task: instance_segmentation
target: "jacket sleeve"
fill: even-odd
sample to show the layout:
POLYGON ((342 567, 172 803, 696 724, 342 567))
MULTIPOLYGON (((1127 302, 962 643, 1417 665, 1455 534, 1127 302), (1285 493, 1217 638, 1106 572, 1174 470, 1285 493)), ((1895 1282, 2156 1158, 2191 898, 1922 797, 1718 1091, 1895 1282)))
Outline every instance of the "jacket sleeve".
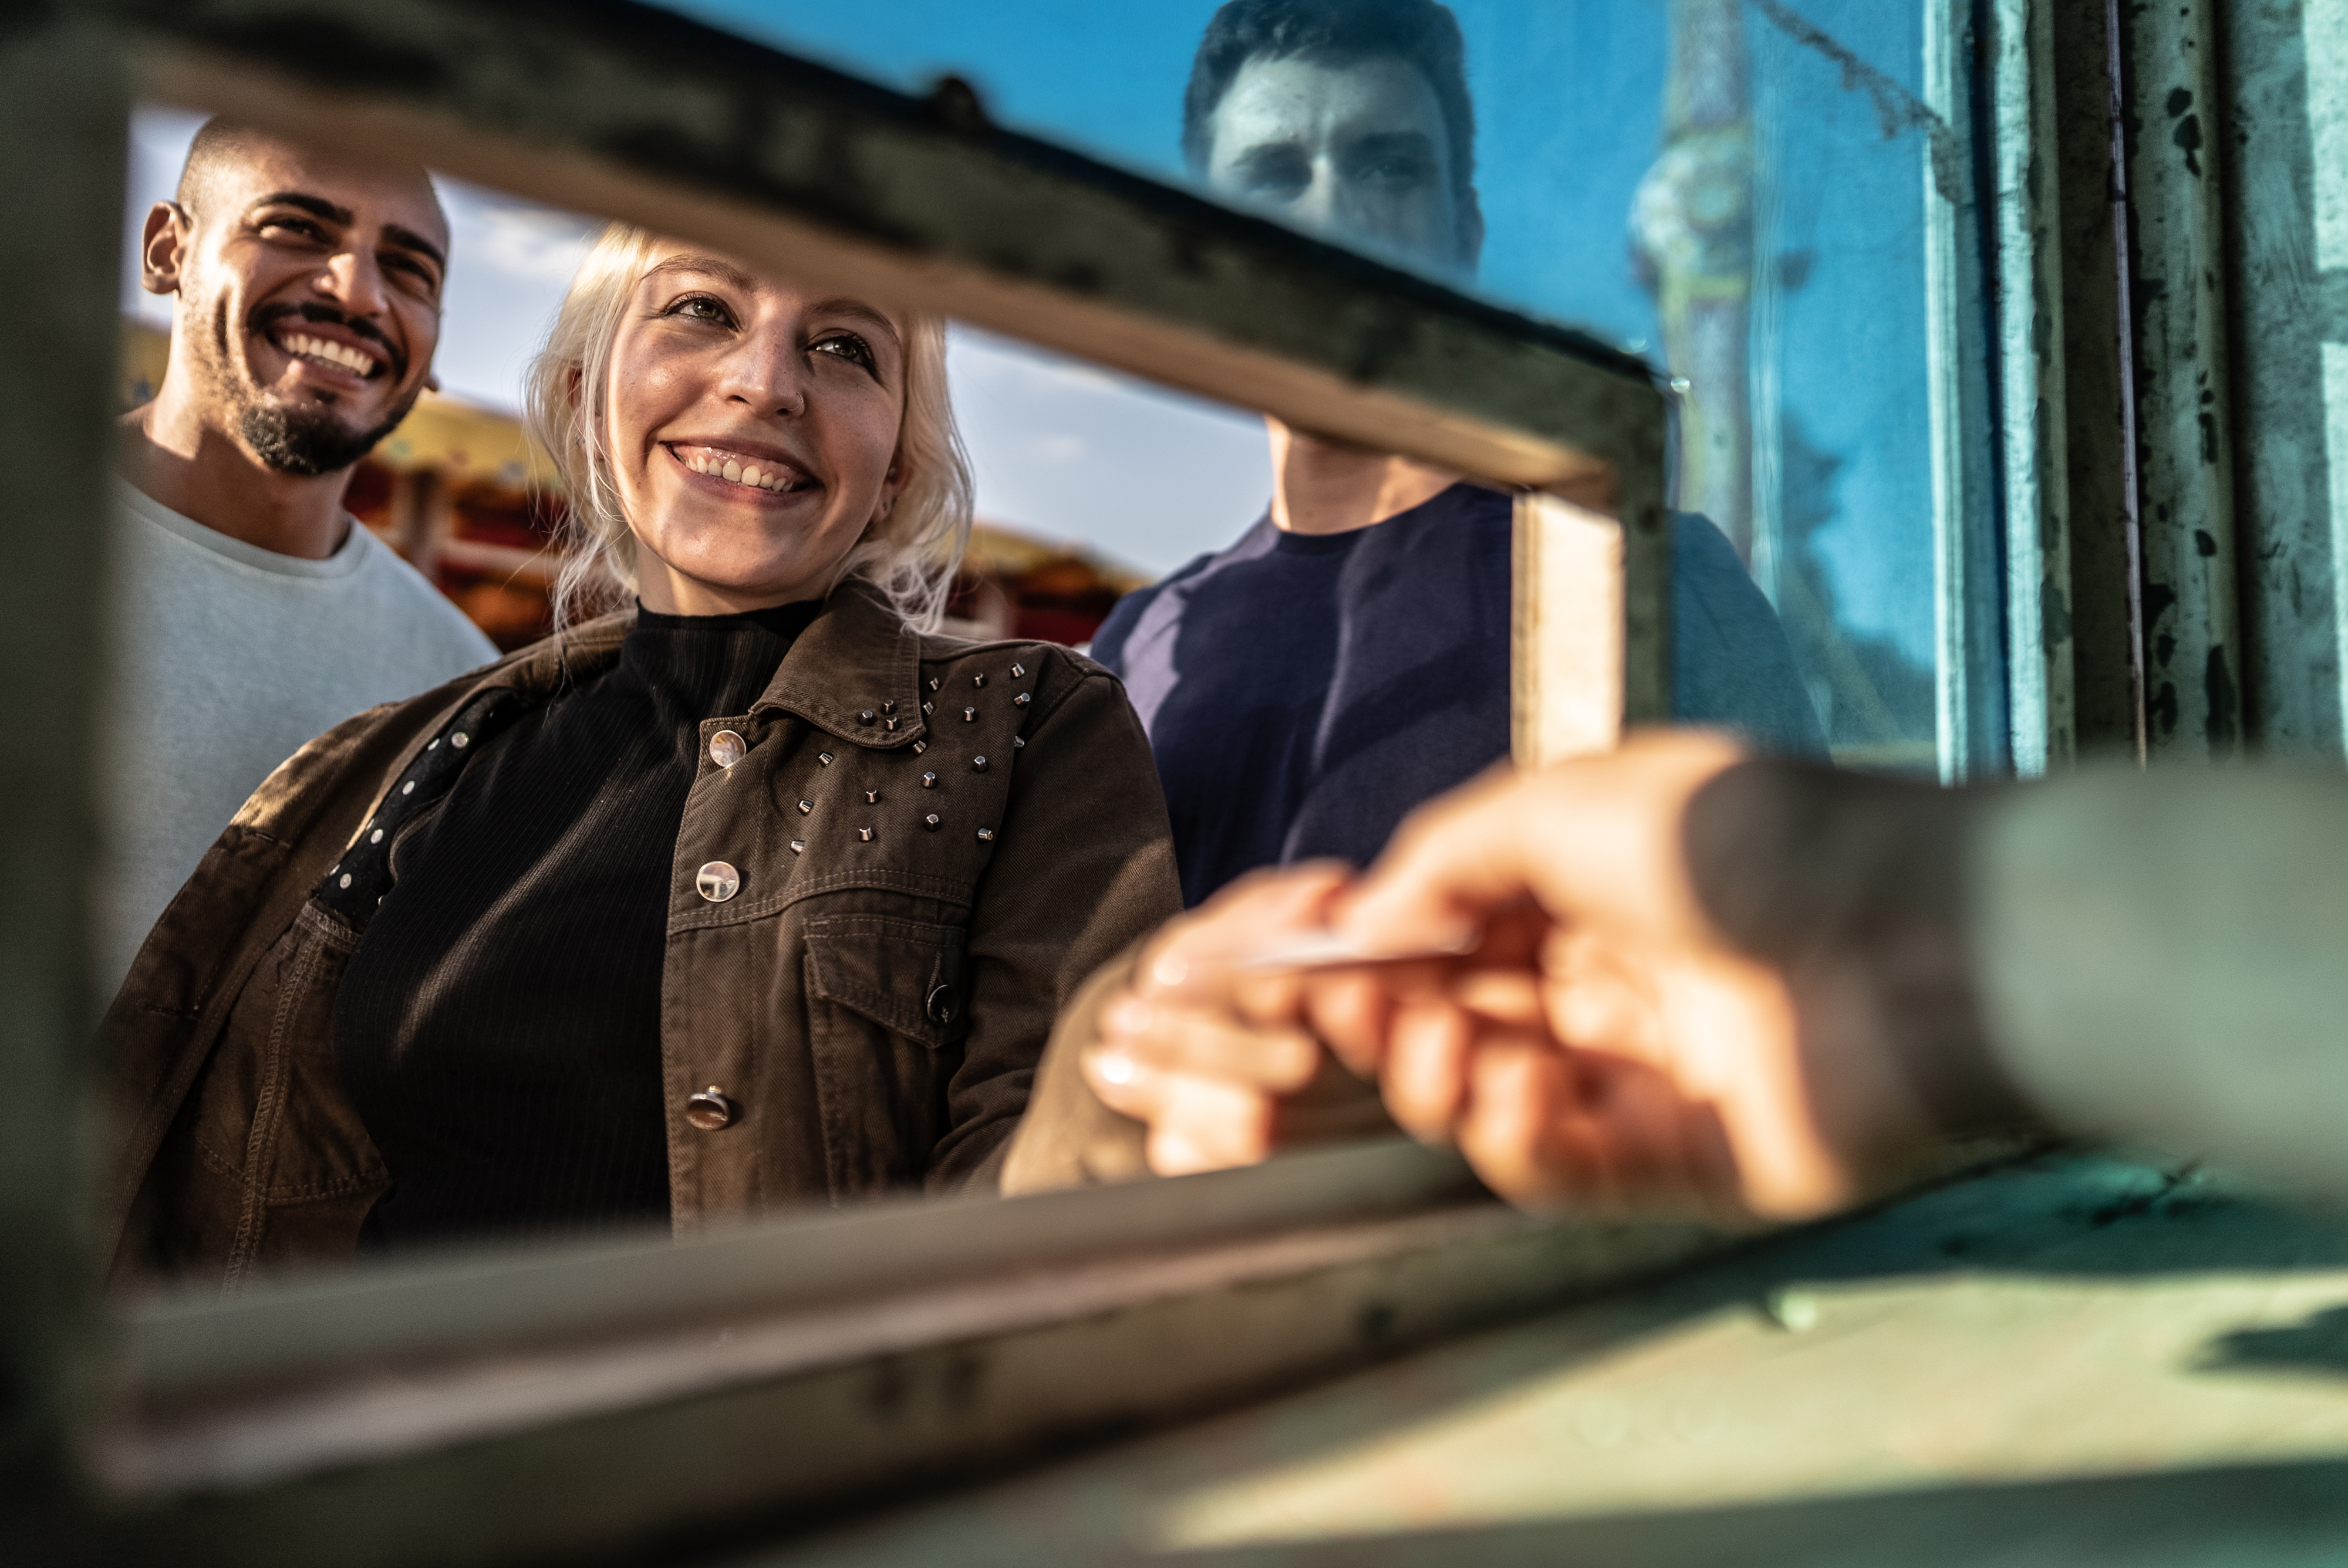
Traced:
POLYGON ((927 1181, 932 1191, 995 1188, 1013 1131, 1024 1113, 1046 1036, 1089 976, 1181 909, 1170 826, 1147 738, 1119 683, 1090 662, 1055 654, 1053 674, 1019 751, 990 863, 982 877, 970 919, 966 974, 970 991, 963 1059, 947 1085, 947 1131, 932 1152, 927 1181))

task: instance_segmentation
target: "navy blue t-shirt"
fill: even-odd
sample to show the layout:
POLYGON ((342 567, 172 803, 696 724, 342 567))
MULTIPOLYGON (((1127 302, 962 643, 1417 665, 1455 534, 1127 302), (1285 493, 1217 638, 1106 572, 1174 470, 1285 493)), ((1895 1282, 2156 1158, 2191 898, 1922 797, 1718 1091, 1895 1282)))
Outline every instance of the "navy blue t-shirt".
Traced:
MULTIPOLYGON (((1366 866, 1408 811, 1509 754, 1513 500, 1506 494, 1463 483, 1411 510, 1368 528, 1325 537, 1283 533, 1266 516, 1235 544, 1122 600, 1094 640, 1092 656, 1120 675, 1148 733, 1169 803, 1186 902, 1194 905, 1251 868, 1324 856, 1366 866)), ((1738 731, 1761 747, 1787 754, 1824 755, 1824 739, 1775 614, 1718 530, 1701 518, 1675 518, 1673 570, 1675 718, 1738 731)))

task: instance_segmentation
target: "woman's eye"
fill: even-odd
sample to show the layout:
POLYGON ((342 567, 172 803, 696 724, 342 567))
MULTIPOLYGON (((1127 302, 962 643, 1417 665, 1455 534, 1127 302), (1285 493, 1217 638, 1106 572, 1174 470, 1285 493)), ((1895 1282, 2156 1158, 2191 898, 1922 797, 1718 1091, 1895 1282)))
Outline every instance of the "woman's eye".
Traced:
POLYGON ((822 339, 810 345, 810 352, 835 354, 870 371, 875 368, 875 359, 870 345, 862 338, 851 333, 844 333, 822 339))
POLYGON ((686 296, 670 307, 670 314, 685 316, 692 319, 719 323, 730 322, 730 315, 721 302, 709 296, 686 296))

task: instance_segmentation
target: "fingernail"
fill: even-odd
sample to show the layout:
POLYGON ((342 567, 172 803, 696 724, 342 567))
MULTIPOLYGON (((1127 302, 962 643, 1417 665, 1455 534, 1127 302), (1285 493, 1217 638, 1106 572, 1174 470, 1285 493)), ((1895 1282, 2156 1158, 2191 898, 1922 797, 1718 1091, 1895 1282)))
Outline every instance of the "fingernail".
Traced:
POLYGON ((1462 920, 1437 927, 1430 934, 1428 945, 1432 950, 1447 954, 1462 955, 1472 951, 1481 943, 1482 932, 1477 923, 1462 920))
POLYGON ((1105 1052, 1094 1058, 1094 1071, 1102 1081, 1114 1085, 1129 1084, 1137 1075, 1135 1064, 1129 1057, 1118 1052, 1105 1052))
POLYGON ((1138 1035, 1147 1031, 1150 1022, 1150 1009, 1148 1003, 1129 995, 1113 1003, 1103 1020, 1106 1031, 1118 1034, 1138 1035))
POLYGON ((1177 955, 1168 954, 1161 956, 1152 963, 1150 970, 1151 980, 1159 986, 1169 989, 1179 988, 1189 977, 1189 966, 1186 960, 1177 955))

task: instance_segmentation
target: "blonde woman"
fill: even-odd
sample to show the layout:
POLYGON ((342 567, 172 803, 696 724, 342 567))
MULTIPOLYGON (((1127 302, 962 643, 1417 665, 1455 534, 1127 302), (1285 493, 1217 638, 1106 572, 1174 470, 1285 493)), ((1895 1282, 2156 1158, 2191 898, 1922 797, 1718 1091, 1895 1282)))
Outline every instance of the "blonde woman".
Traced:
POLYGON ((665 1221, 680 1233, 786 1205, 842 1202, 888 1190, 991 1188, 1055 1013, 1086 975, 1179 907, 1166 816, 1144 735, 1115 680, 1060 647, 963 643, 929 634, 969 530, 970 487, 947 399, 942 323, 793 284, 701 250, 615 226, 582 264, 530 379, 530 425, 561 468, 575 528, 561 608, 608 592, 626 605, 422 697, 366 712, 304 747, 245 806, 150 936, 106 1024, 108 1067, 129 1134, 119 1169, 118 1273, 218 1276, 314 1258, 665 1221))

